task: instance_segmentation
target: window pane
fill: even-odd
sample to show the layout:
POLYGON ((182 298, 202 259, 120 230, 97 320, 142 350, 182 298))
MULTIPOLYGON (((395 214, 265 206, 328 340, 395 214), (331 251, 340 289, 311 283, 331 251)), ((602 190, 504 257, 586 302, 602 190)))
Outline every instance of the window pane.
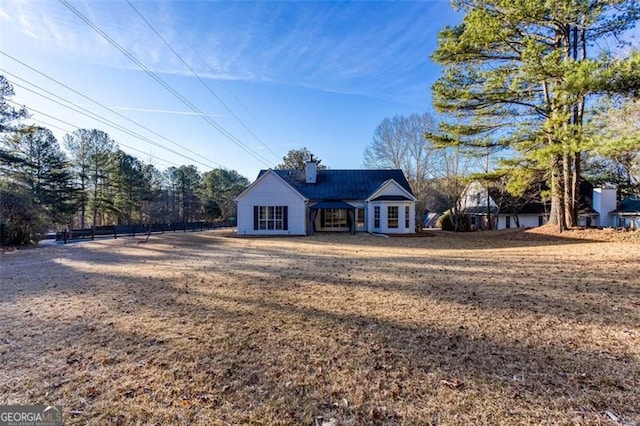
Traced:
POLYGON ((388 206, 388 227, 391 228, 398 228, 398 210, 399 210, 397 206, 388 206))
POLYGON ((324 209, 324 218, 323 227, 332 228, 336 228, 347 227, 347 209, 324 209))
POLYGON ((258 229, 263 230, 280 230, 284 229, 284 206, 258 206, 258 229))

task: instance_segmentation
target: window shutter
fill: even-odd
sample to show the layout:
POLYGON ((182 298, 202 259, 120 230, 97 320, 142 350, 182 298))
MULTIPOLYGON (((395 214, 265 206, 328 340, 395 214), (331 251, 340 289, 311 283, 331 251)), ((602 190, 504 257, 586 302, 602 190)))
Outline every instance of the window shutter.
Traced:
POLYGON ((288 229, 288 206, 283 206, 283 230, 287 231, 288 229))
POLYGON ((254 227, 253 228, 254 230, 258 230, 258 226, 259 210, 259 206, 254 206, 253 213, 254 213, 253 224, 254 227))

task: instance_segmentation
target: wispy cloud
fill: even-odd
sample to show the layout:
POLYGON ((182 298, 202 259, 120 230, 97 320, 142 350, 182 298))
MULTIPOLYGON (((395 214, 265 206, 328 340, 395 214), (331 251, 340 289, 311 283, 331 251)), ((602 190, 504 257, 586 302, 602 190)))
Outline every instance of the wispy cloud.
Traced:
MULTIPOLYGON (((207 78, 279 83, 341 93, 351 93, 379 97, 393 97, 405 91, 406 78, 418 79, 423 72, 426 88, 431 81, 429 55, 435 46, 435 32, 453 20, 447 0, 426 2, 181 2, 156 4, 149 2, 136 3, 136 7, 200 75, 207 78), (203 64, 198 57, 206 58, 207 63, 203 64)), ((135 65, 60 3, 6 1, 3 12, 27 34, 63 52, 86 58, 87 61, 117 68, 134 69, 135 65)), ((73 2, 76 8, 153 71, 188 76, 190 72, 125 2, 73 2)))

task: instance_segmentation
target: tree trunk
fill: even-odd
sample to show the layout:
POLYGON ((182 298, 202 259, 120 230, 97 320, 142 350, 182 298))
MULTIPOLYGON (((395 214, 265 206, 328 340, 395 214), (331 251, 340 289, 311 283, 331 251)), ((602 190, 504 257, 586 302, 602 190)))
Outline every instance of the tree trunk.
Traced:
POLYGON ((80 228, 85 230, 86 220, 86 207, 87 202, 86 195, 86 175, 85 177, 86 170, 84 166, 82 166, 80 179, 81 181, 81 197, 80 228))
POLYGON ((490 230, 492 229, 491 217, 492 218, 490 209, 491 209, 490 197, 489 192, 489 186, 487 185, 486 197, 487 197, 486 205, 487 211, 487 229, 490 230))
POLYGON ((574 221, 574 199, 572 195, 572 167, 571 156, 566 147, 563 156, 562 162, 563 188, 563 192, 564 204, 563 202, 565 224, 567 229, 573 228, 576 224, 574 221))
POLYGON ((93 207, 92 224, 92 228, 95 232, 96 225, 98 213, 98 205, 99 187, 98 189, 99 183, 99 165, 96 161, 95 166, 93 181, 94 190, 93 199, 93 207))
POLYGON ((577 224, 579 215, 580 185, 580 181, 581 167, 580 169, 581 156, 580 152, 576 152, 573 157, 572 194, 572 209, 571 213, 573 218, 573 222, 577 224))
POLYGON ((554 156, 553 163, 551 167, 551 204, 549 220, 549 224, 558 226, 559 233, 566 230, 566 226, 564 214, 564 199, 560 176, 560 172, 561 158, 558 156, 554 156))

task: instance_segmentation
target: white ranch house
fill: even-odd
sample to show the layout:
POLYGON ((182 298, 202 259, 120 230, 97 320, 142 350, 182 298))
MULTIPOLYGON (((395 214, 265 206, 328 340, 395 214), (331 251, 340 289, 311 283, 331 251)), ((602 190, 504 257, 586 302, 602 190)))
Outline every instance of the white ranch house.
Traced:
MULTIPOLYGON (((463 213, 469 217, 469 222, 472 229, 487 229, 487 200, 490 208, 493 229, 505 229, 519 227, 534 227, 541 226, 547 223, 549 216, 549 203, 544 203, 539 200, 529 202, 514 209, 504 206, 498 206, 492 195, 496 190, 488 192, 479 181, 474 181, 467 186, 462 194, 461 205, 463 213)), ((617 188, 594 188, 589 184, 581 185, 581 202, 578 219, 578 226, 613 227, 635 227, 634 219, 640 217, 637 211, 639 203, 635 208, 631 198, 622 201, 617 210, 617 188)))
POLYGON ((316 232, 330 231, 335 232, 366 232, 390 234, 415 233, 415 207, 416 199, 402 171, 398 170, 340 170, 318 169, 315 161, 306 162, 306 170, 261 170, 255 182, 236 198, 238 208, 237 219, 237 231, 239 235, 310 235, 316 232))

